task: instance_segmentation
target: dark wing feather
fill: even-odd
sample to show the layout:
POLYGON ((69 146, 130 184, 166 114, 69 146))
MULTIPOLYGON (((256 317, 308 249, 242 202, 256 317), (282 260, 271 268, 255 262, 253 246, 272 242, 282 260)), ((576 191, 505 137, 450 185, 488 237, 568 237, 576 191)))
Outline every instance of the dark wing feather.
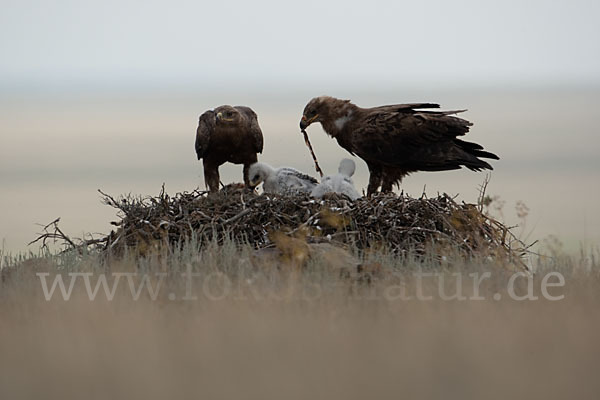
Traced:
POLYGON ((494 154, 483 151, 482 147, 477 144, 463 141, 456 138, 466 134, 472 124, 468 121, 451 115, 459 111, 417 111, 413 109, 392 109, 393 105, 385 108, 377 107, 368 111, 360 127, 353 132, 352 141, 352 147, 358 155, 368 161, 408 170, 416 170, 437 171, 455 169, 465 166, 472 169, 492 169, 490 165, 476 157, 497 158, 494 154))
POLYGON ((258 153, 262 153, 263 147, 263 135, 258 122, 257 115, 251 108, 244 106, 236 106, 235 108, 243 115, 244 115, 249 124, 249 132, 253 141, 254 150, 258 153))
POLYGON ((196 134, 195 145, 195 149, 199 161, 205 155, 210 143, 210 138, 214 131, 215 127, 215 116, 213 111, 207 111, 201 115, 199 119, 199 123, 196 134))
POLYGON ((386 111, 390 112, 397 111, 404 111, 413 112, 417 109, 436 109, 440 108, 440 105, 435 103, 406 103, 408 104, 385 105, 372 108, 369 110, 376 111, 386 111))

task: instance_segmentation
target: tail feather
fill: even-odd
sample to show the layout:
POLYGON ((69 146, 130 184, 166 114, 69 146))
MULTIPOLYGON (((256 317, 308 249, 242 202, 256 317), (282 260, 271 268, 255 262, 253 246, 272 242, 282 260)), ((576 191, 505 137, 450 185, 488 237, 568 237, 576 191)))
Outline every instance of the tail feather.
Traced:
POLYGON ((487 169, 489 170, 493 170, 493 168, 490 164, 485 161, 475 158, 476 161, 472 161, 470 160, 464 163, 463 165, 470 170, 479 172, 479 171, 487 169))
MULTIPOLYGON (((485 158, 499 160, 499 157, 495 154, 484 150, 484 148, 479 144, 458 139, 455 139, 454 142, 456 144, 463 150, 467 153, 476 157, 480 157, 485 158)), ((486 163, 488 166, 490 165, 486 163)))
POLYGON ((474 156, 479 157, 491 159, 499 160, 499 157, 495 154, 490 152, 478 150, 470 153, 474 155, 474 156))

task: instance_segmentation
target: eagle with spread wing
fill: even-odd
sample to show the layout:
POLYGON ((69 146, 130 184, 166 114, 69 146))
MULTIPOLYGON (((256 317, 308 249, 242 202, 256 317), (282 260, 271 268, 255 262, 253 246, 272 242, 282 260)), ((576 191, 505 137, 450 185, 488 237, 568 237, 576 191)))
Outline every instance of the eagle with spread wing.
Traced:
POLYGON ((465 111, 437 111, 439 104, 423 103, 389 105, 370 108, 361 108, 348 101, 326 96, 313 98, 306 106, 300 124, 302 131, 314 122, 320 122, 326 133, 337 140, 338 144, 352 154, 362 158, 367 164, 370 173, 367 194, 372 195, 381 187, 382 192, 391 192, 394 184, 399 185, 403 177, 412 172, 421 171, 439 171, 459 169, 464 166, 472 170, 493 169, 491 165, 479 158, 500 159, 497 155, 483 150, 482 145, 458 139, 468 132, 472 122, 452 115, 465 111))
POLYGON ((263 135, 258 123, 257 115, 251 108, 243 106, 234 106, 224 105, 205 112, 200 117, 196 134, 195 147, 198 160, 203 159, 203 165, 205 182, 211 192, 216 192, 219 188, 219 166, 227 162, 238 164, 243 164, 243 177, 246 187, 250 186, 248 172, 250 165, 257 162, 257 153, 262 153, 263 147, 263 135))

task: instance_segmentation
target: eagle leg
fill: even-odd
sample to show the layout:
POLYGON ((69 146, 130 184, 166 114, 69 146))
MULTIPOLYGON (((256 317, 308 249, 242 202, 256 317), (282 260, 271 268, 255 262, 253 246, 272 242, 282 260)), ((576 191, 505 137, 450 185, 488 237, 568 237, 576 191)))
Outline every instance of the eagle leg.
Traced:
POLYGON ((381 192, 384 193, 389 193, 393 191, 393 184, 394 182, 388 179, 384 179, 383 182, 381 192))
POLYGON ((211 163, 207 163, 205 159, 203 164, 204 170, 204 176, 205 182, 210 192, 218 192, 219 188, 219 183, 220 179, 218 170, 218 166, 211 163))
POLYGON ((367 196, 372 196, 378 190, 382 183, 383 177, 383 172, 381 167, 373 164, 368 164, 369 172, 370 172, 369 181, 367 189, 367 196))
POLYGON ((405 175, 407 175, 407 172, 399 169, 383 168, 382 190, 381 191, 385 193, 389 193, 393 191, 393 186, 396 185, 399 187, 402 180, 405 175))
POLYGON ((246 188, 250 188, 249 170, 250 164, 246 163, 244 163, 243 168, 243 177, 244 183, 246 188))

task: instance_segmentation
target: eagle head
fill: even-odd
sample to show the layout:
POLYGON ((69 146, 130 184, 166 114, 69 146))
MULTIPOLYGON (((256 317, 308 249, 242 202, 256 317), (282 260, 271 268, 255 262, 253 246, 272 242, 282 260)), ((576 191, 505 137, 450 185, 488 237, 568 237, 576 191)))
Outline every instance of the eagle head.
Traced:
POLYGON ((310 126, 313 122, 317 122, 321 121, 323 116, 327 115, 328 105, 328 100, 332 98, 325 96, 319 96, 321 97, 316 97, 310 100, 308 104, 304 107, 303 115, 300 122, 300 128, 303 130, 310 126))
POLYGON ((219 124, 225 124, 236 123, 240 120, 241 116, 238 110, 234 107, 227 105, 222 106, 218 107, 214 110, 216 121, 219 124))
POLYGON ((333 123, 336 119, 344 116, 351 112, 353 106, 349 100, 343 100, 328 96, 319 96, 321 97, 316 97, 309 101, 304 110, 300 125, 301 130, 305 129, 314 122, 320 122, 323 124, 333 123))
POLYGON ((250 187, 254 188, 266 180, 269 175, 274 172, 273 168, 264 163, 258 162, 250 165, 248 173, 250 187))

